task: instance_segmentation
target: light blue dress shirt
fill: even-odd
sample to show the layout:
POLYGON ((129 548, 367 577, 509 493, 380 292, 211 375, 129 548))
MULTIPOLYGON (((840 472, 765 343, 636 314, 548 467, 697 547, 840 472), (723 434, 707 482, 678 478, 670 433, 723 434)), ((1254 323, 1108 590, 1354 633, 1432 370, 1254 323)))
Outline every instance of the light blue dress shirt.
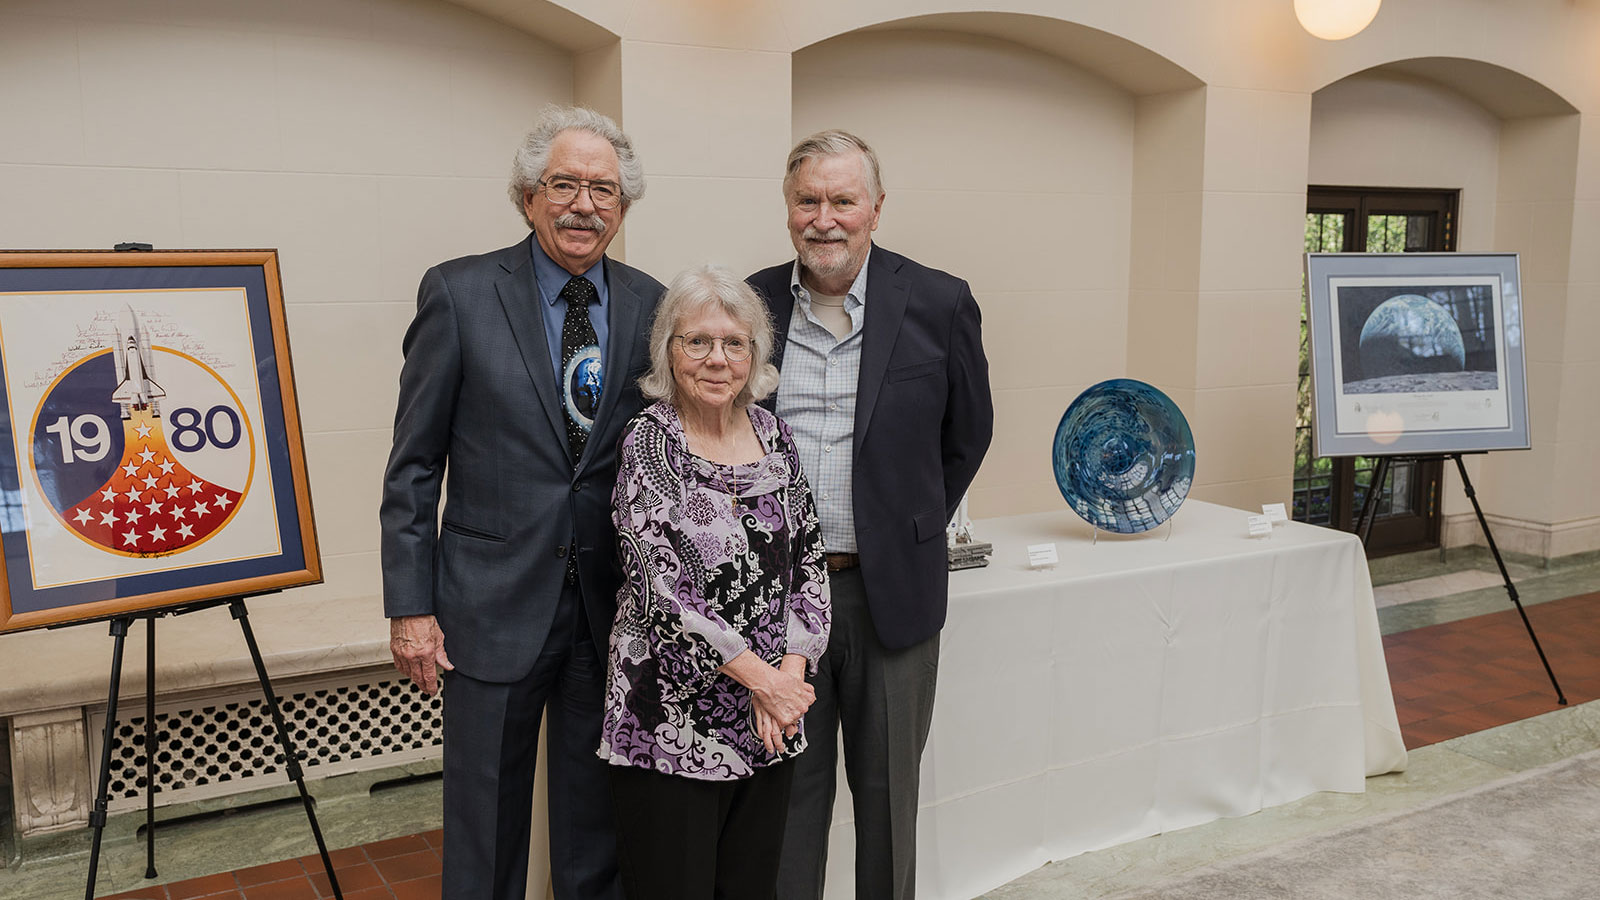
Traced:
MULTIPOLYGON (((567 305, 560 292, 572 275, 548 257, 535 236, 531 243, 531 253, 539 296, 547 307, 543 314, 543 324, 552 363, 552 371, 557 383, 561 382, 561 334, 567 305)), ((604 274, 604 257, 582 274, 595 286, 599 298, 598 303, 591 303, 588 312, 600 347, 602 372, 605 373, 608 330, 608 291, 604 274)), ((602 393, 606 387, 604 373, 602 378, 602 393)))
POLYGON ((829 552, 857 553, 853 499, 853 446, 855 409, 863 340, 864 308, 868 263, 864 262, 843 303, 851 322, 851 331, 841 340, 826 328, 811 310, 811 296, 800 280, 798 259, 791 275, 791 287, 795 300, 783 360, 776 407, 779 416, 790 425, 803 467, 819 511, 824 543, 829 552))

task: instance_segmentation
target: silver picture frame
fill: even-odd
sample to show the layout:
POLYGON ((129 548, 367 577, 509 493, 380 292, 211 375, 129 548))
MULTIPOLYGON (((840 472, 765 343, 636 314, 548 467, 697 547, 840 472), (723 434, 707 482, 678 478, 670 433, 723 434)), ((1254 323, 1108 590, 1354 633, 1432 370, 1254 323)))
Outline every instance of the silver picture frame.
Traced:
POLYGON ((1427 455, 1530 448, 1519 256, 1514 253, 1307 253, 1305 259, 1310 370, 1313 407, 1313 452, 1318 456, 1427 455))

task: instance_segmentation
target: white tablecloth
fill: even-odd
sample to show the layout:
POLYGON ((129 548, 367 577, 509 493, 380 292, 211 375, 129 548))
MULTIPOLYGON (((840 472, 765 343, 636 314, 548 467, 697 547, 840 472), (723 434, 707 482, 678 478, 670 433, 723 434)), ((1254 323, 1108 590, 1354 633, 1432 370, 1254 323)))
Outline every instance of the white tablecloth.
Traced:
MULTIPOLYGON (((1406 757, 1391 696, 1368 571, 1358 541, 1350 535, 1296 523, 1280 524, 1269 538, 1248 538, 1244 512, 1190 499, 1167 528, 1141 536, 1093 535, 1071 511, 978 521, 976 535, 996 548, 988 568, 951 573, 951 611, 944 631, 933 729, 923 763, 919 831, 918 896, 930 900, 964 900, 1001 885, 1049 861, 1290 801, 1318 791, 1361 792, 1365 776, 1403 769, 1406 757), (1029 570, 1026 545, 1055 542, 1061 560, 1054 570, 1029 570)), ((853 816, 842 772, 828 870, 828 900, 853 897, 853 816)))

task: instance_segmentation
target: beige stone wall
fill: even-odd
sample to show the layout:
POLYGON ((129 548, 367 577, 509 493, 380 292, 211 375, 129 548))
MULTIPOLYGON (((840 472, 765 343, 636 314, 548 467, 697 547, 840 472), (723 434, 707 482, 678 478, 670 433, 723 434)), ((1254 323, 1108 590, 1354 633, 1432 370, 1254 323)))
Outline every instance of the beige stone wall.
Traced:
POLYGON ((1304 186, 1313 182, 1462 187, 1462 248, 1523 252, 1536 450, 1475 462, 1487 509, 1516 523, 1528 549, 1600 549, 1600 486, 1591 471, 1600 446, 1600 261, 1600 153, 1592 112, 1600 102, 1600 8, 1558 0, 1509 3, 1388 0, 1369 31, 1345 42, 1323 43, 1300 31, 1288 0, 1001 0, 980 13, 946 0, 347 0, 293 2, 0 2, 0 247, 100 247, 135 238, 164 247, 277 246, 280 250, 327 583, 317 595, 373 599, 378 585, 376 510, 403 334, 419 274, 437 260, 500 246, 526 233, 502 195, 509 151, 541 103, 579 99, 619 117, 637 140, 652 184, 623 235, 625 258, 662 277, 708 259, 744 271, 788 256, 778 189, 782 157, 796 135, 833 123, 860 130, 883 149, 889 189, 881 240, 972 281, 984 306, 1000 416, 995 448, 973 491, 979 517, 1058 508, 1045 455, 1056 418, 1079 389, 1106 376, 1144 377, 1170 391, 1188 413, 1201 451, 1195 496, 1243 506, 1288 499, 1304 186))
POLYGON ((118 241, 139 240, 162 248, 277 247, 326 585, 309 589, 333 597, 365 598, 379 617, 377 503, 394 411, 400 347, 422 271, 439 260, 515 243, 527 230, 503 193, 512 151, 539 105, 573 98, 571 52, 456 6, 431 2, 376 4, 350 0, 291 3, 167 3, 148 0, 0 3, 0 248, 109 248, 118 241))

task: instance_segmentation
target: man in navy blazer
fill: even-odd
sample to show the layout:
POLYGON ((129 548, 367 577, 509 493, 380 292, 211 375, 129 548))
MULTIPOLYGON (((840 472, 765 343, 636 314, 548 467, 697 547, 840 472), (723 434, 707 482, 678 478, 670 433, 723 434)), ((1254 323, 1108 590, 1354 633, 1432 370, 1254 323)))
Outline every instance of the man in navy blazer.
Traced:
POLYGON ((444 899, 523 900, 528 860, 531 799, 541 714, 548 715, 550 841, 554 890, 559 900, 621 900, 607 773, 596 753, 603 707, 606 654, 619 579, 610 506, 620 429, 643 406, 636 380, 648 366, 647 333, 663 286, 648 275, 603 256, 630 205, 644 193, 643 171, 630 142, 611 119, 585 109, 549 107, 516 155, 509 194, 533 233, 513 247, 442 263, 424 274, 416 316, 405 337, 398 409, 381 510, 384 602, 396 667, 429 694, 438 688, 437 666, 450 671, 444 696, 444 899), (440 517, 441 486, 448 497, 440 517))
POLYGON ((821 900, 835 788, 838 730, 843 729, 846 773, 855 802, 856 898, 907 900, 915 896, 916 821, 920 760, 931 722, 941 629, 946 619, 948 578, 945 527, 978 470, 992 437, 993 413, 977 303, 965 281, 872 244, 884 198, 877 156, 863 140, 843 131, 825 131, 802 140, 788 156, 784 191, 796 260, 755 273, 748 280, 767 299, 777 330, 774 362, 782 369, 775 410, 791 425, 819 510, 830 570, 834 619, 832 636, 815 680, 816 699, 805 718, 811 748, 797 759, 777 892, 782 900, 821 900))

